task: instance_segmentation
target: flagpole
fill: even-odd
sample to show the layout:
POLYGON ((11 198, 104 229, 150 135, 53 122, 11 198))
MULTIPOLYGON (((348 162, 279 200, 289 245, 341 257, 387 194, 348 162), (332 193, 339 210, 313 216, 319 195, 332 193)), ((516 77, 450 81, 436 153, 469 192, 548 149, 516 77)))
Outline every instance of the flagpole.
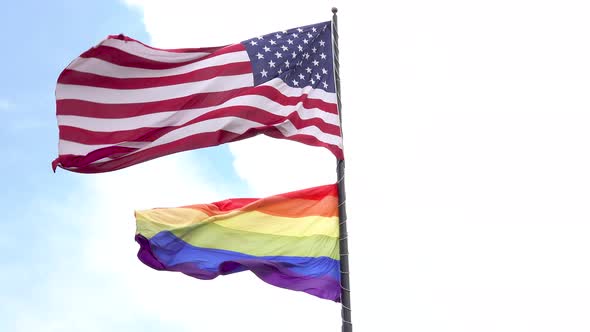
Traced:
MULTIPOLYGON (((339 208, 339 231, 340 265, 341 301, 342 307, 341 311, 342 321, 342 332, 352 332, 351 311, 350 290, 348 250, 348 236, 346 222, 347 219, 345 201, 346 201, 344 176, 345 164, 343 159, 337 159, 337 180, 339 208)), ((341 132, 342 134, 342 120, 340 88, 339 67, 338 35, 337 26, 337 8, 333 6, 332 11, 333 15, 332 22, 333 39, 334 67, 336 88, 337 100, 341 132)))

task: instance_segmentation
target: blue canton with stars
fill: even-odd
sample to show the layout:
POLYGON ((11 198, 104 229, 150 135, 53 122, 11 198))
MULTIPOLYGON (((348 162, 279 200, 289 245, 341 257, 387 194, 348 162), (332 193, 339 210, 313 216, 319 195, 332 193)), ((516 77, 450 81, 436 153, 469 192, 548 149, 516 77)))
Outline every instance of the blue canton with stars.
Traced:
POLYGON ((252 66, 255 86, 264 83, 279 76, 288 86, 299 88, 309 86, 331 92, 335 92, 331 36, 331 21, 281 31, 250 39, 241 43, 246 47, 252 66))

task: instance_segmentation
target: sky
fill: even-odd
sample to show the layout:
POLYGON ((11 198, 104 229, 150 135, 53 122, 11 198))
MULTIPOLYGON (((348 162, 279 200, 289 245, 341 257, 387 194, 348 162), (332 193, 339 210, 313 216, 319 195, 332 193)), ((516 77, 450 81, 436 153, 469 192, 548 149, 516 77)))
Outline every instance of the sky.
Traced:
POLYGON ((327 151, 287 141, 258 137, 217 147, 175 154, 111 173, 91 175, 51 170, 50 163, 58 155, 54 92, 57 76, 75 57, 110 34, 122 33, 159 48, 178 48, 226 45, 270 32, 330 20, 332 5, 339 8, 340 61, 352 299, 352 317, 355 331, 571 331, 590 331, 590 130, 590 44, 588 40, 590 4, 585 1, 434 1, 388 2, 323 1, 215 1, 20 1, 7 2, 0 13, 0 114, 4 122, 0 134, 0 207, 4 213, 0 223, 0 331, 143 331, 339 331, 340 305, 268 285, 246 272, 203 282, 177 273, 150 270, 136 259, 133 210, 211 202, 232 197, 259 197, 335 182, 335 161, 327 151))

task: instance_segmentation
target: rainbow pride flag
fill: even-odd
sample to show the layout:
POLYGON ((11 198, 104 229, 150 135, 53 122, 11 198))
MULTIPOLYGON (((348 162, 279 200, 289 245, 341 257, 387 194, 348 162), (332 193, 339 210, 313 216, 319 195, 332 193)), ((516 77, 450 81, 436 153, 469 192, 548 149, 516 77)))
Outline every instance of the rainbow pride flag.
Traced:
POLYGON ((242 198, 226 200, 209 204, 200 204, 174 208, 159 208, 135 212, 137 227, 135 239, 141 245, 137 256, 143 263, 157 270, 178 271, 199 279, 212 279, 218 276, 249 270, 267 283, 290 290, 301 291, 323 298, 339 302, 340 298, 338 193, 336 185, 326 185, 259 199, 242 198))

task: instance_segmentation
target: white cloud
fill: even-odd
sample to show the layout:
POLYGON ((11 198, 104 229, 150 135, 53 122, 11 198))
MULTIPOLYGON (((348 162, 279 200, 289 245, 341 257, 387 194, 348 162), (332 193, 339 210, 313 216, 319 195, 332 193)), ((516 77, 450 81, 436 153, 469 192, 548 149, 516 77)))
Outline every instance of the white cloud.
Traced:
MULTIPOLYGON (((41 202, 39 207, 65 224, 48 229, 47 251, 51 268, 43 279, 48 281, 47 293, 40 297, 47 299, 47 308, 33 319, 29 315, 30 308, 24 309, 23 317, 17 320, 17 331, 114 331, 143 330, 142 326, 160 323, 178 331, 190 331, 194 323, 194 309, 207 304, 203 302, 195 304, 193 296, 185 296, 190 292, 197 294, 203 291, 203 285, 190 278, 175 274, 155 271, 145 266, 135 257, 139 246, 133 240, 135 230, 134 209, 182 205, 219 199, 227 194, 216 190, 215 186, 207 182, 201 171, 188 154, 177 154, 111 173, 88 175, 67 174, 67 176, 78 176, 83 184, 77 192, 66 193, 60 202, 51 201, 41 202)), ((207 330, 213 328, 205 321, 203 325, 207 330)))
POLYGON ((336 182, 336 161, 329 151, 322 148, 312 147, 291 141, 275 139, 261 135, 251 139, 230 143, 230 150, 234 156, 234 167, 239 176, 250 186, 257 196, 263 197, 283 192, 297 190, 314 186, 327 184, 336 182))
MULTIPOLYGON (((589 331, 590 272, 587 256, 590 213, 587 208, 590 192, 589 117, 590 45, 582 42, 590 22, 583 15, 588 6, 582 1, 566 1, 560 6, 532 1, 495 1, 492 5, 464 1, 398 4, 389 12, 363 3, 339 4, 349 229, 350 231, 353 320, 357 329, 370 331, 589 331)), ((280 330, 335 331, 339 324, 338 305, 263 284, 247 273, 205 283, 139 267, 127 268, 134 257, 118 257, 114 263, 106 263, 101 248, 103 241, 129 242, 119 231, 99 233, 87 255, 95 259, 101 270, 117 267, 112 275, 127 275, 120 281, 123 294, 131 294, 138 303, 146 303, 137 310, 188 328, 208 330, 280 330)), ((317 2, 303 2, 297 7, 275 2, 204 3, 191 2, 128 1, 142 8, 147 30, 155 47, 200 47, 230 43, 275 30, 328 19, 330 3, 322 10, 317 2)), ((307 162, 320 157, 311 154, 328 152, 295 145, 294 143, 257 139, 231 144, 237 172, 258 194, 281 192, 332 178, 329 170, 320 174, 307 162)), ((96 187, 103 206, 116 206, 101 217, 120 215, 130 203, 164 205, 176 192, 153 197, 151 194, 169 187, 169 183, 112 194, 114 188, 127 177, 105 178, 96 187), (130 200, 134 193, 146 193, 145 200, 130 200)), ((195 180, 199 189, 190 194, 203 195, 203 201, 230 193, 215 193, 210 184, 195 180)), ((157 174, 168 174, 168 166, 184 178, 189 165, 167 165, 157 174)), ((317 167, 335 169, 329 160, 318 161, 317 167)), ((181 193, 187 182, 176 187, 181 193)), ((129 185, 141 181, 129 178, 129 185)), ((130 250, 113 250, 112 254, 130 250)))
MULTIPOLYGON (((181 327, 188 331, 196 329, 219 330, 220 325, 231 332, 255 321, 252 315, 258 315, 271 326, 287 315, 280 306, 269 306, 263 299, 291 296, 305 303, 312 302, 308 310, 324 308, 307 294, 283 295, 287 290, 274 289, 249 273, 232 276, 220 277, 213 281, 200 281, 180 274, 155 271, 143 266, 135 256, 137 245, 132 242, 134 224, 129 207, 146 208, 174 206, 215 201, 232 197, 229 192, 218 192, 214 183, 208 183, 206 175, 195 163, 187 158, 187 154, 180 154, 171 158, 166 158, 118 172, 103 174, 93 178, 93 185, 97 190, 97 196, 101 201, 98 205, 109 209, 99 214, 102 223, 93 243, 89 244, 88 260, 94 264, 97 272, 101 271, 120 280, 121 292, 133 298, 138 313, 156 316, 161 320, 181 327), (228 315, 233 317, 231 321, 226 320, 228 315), (121 219, 125 215, 130 216, 125 220, 121 219), (106 248, 104 242, 111 242, 106 248), (105 227, 105 219, 110 225, 105 227)), ((298 327, 287 327, 284 331, 296 331, 298 327)), ((320 312, 310 315, 320 317, 320 312)))
POLYGON ((338 324, 338 306, 331 302, 318 300, 306 294, 293 292, 268 285, 249 273, 221 277, 210 281, 202 281, 177 273, 156 271, 142 264, 136 257, 138 246, 133 239, 135 231, 133 209, 174 206, 215 201, 232 197, 230 192, 223 191, 208 179, 207 175, 188 152, 165 157, 111 173, 88 175, 67 174, 80 178, 84 185, 79 191, 66 194, 59 203, 54 201, 40 202, 40 208, 64 223, 61 227, 50 228, 47 234, 47 256, 52 257, 59 255, 60 259, 50 260, 51 268, 43 279, 49 283, 42 288, 48 292, 39 298, 48 300, 41 314, 31 315, 33 308, 24 307, 20 317, 15 318, 15 331, 114 331, 145 330, 149 325, 156 330, 195 331, 233 331, 251 327, 261 331, 275 331, 276 327, 293 318, 293 303, 281 303, 286 299, 306 307, 298 312, 308 318, 286 326, 281 331, 297 331, 310 326, 321 331, 338 324), (325 319, 326 313, 331 313, 331 319, 325 319))
POLYGON ((152 46, 168 48, 180 48, 195 45, 199 47, 224 45, 234 43, 262 34, 307 24, 330 20, 332 1, 312 1, 308 0, 300 2, 296 6, 278 3, 271 0, 260 0, 255 2, 239 1, 222 1, 205 3, 186 0, 175 0, 167 2, 152 0, 125 0, 128 5, 138 7, 143 11, 146 30, 150 34, 152 46), (310 8, 321 8, 323 3, 324 10, 310 10, 310 8))

